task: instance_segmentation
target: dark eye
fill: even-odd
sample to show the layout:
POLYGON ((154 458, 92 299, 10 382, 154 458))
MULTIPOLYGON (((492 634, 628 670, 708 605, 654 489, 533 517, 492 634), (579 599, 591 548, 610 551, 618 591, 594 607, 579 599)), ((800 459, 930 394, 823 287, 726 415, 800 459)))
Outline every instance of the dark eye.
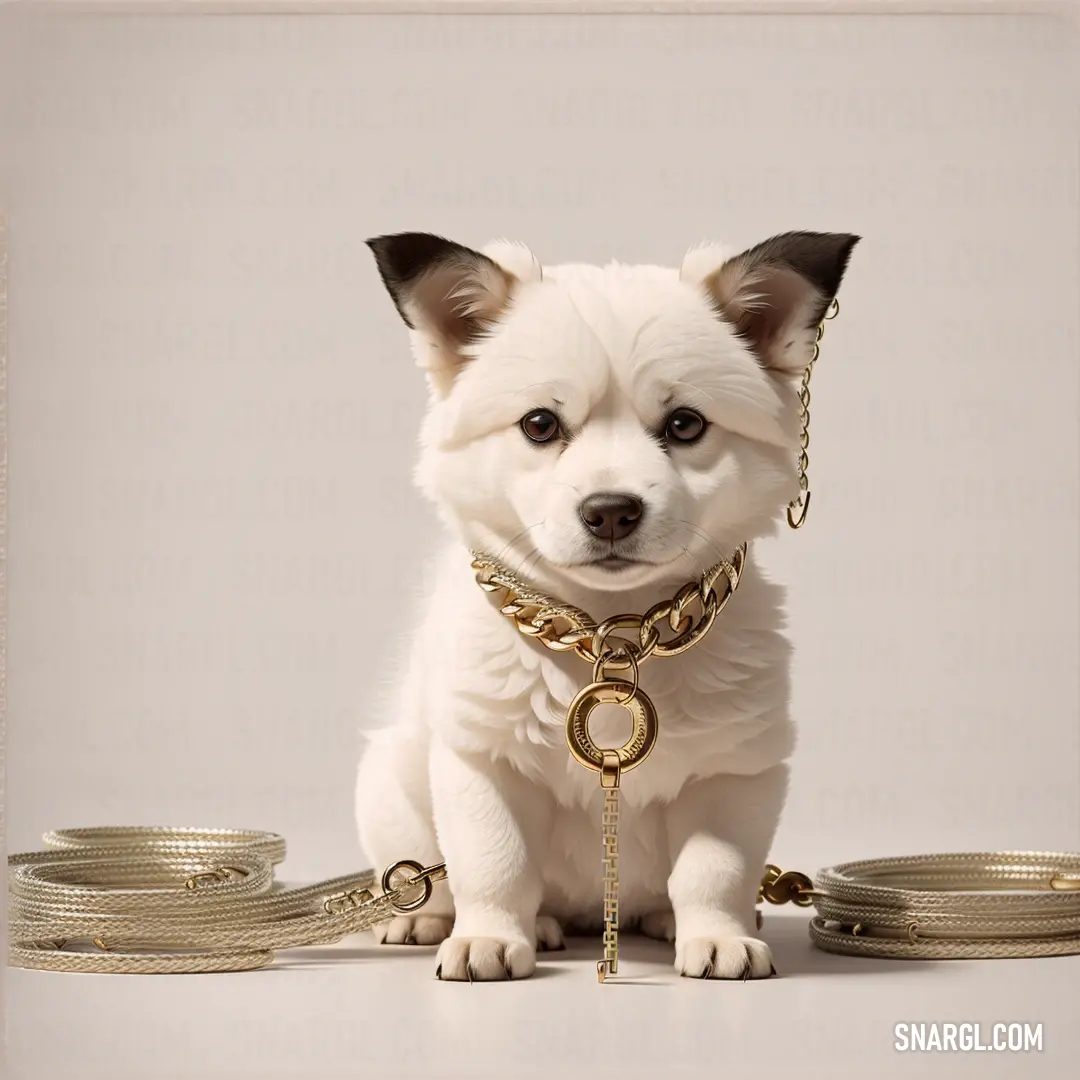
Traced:
POLYGON ((556 415, 548 409, 538 409, 526 415, 520 422, 520 427, 527 438, 536 443, 544 443, 549 441, 560 433, 560 423, 556 415))
POLYGON ((668 441, 686 444, 696 442, 705 432, 707 425, 706 420, 696 411, 686 408, 681 408, 674 411, 668 419, 665 430, 665 437, 668 441))

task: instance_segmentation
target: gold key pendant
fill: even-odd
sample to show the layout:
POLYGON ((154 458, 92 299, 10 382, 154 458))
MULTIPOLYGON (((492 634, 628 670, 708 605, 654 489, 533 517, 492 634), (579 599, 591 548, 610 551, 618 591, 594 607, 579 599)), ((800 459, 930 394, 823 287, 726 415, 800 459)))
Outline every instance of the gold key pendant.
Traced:
POLYGON ((604 677, 604 660, 599 660, 594 669, 594 681, 577 694, 568 711, 566 726, 567 743, 575 759, 586 768, 599 772, 604 798, 602 821, 604 904, 603 960, 597 964, 599 982, 604 982, 606 976, 618 973, 618 933, 619 855, 618 851, 619 787, 622 775, 644 761, 655 744, 658 730, 657 715, 653 703, 638 685, 636 664, 632 660, 626 665, 633 668, 633 682, 604 677), (622 747, 602 750, 593 740, 588 729, 590 717, 597 707, 605 704, 619 705, 630 713, 633 727, 630 737, 622 747))

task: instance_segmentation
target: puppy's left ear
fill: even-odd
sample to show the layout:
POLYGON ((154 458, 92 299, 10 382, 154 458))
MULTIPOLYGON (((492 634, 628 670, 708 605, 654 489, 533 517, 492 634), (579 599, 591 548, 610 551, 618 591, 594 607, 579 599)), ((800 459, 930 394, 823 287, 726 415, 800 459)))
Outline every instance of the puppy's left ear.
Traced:
POLYGON ((851 234, 804 232, 779 234, 742 253, 718 263, 715 249, 701 248, 688 254, 681 271, 682 280, 699 282, 720 315, 734 327, 766 369, 783 376, 801 376, 812 357, 817 328, 837 294, 853 250, 860 238, 851 234))
POLYGON ((448 383, 464 358, 461 350, 490 328, 506 308, 518 279, 488 256, 444 238, 426 233, 401 233, 373 238, 365 241, 373 253, 382 280, 407 326, 427 337, 431 355, 418 357, 437 383, 448 383))

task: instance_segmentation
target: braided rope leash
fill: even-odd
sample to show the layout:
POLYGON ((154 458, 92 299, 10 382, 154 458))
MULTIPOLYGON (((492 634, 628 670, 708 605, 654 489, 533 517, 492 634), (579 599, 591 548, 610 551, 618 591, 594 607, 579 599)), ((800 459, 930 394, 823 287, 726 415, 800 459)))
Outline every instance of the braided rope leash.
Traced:
POLYGON ((774 904, 792 902, 817 909, 809 927, 811 942, 824 951, 853 956, 902 959, 977 959, 1026 958, 1080 954, 1080 854, 1006 851, 890 857, 852 862, 821 870, 813 883, 804 875, 769 865, 758 898, 774 904))
POLYGON ((275 950, 330 943, 422 906, 446 871, 442 864, 425 868, 409 859, 394 864, 380 878, 373 869, 289 890, 276 886, 273 868, 285 858, 285 840, 277 834, 256 831, 147 827, 65 829, 44 835, 44 851, 9 856, 9 963, 15 967, 68 972, 165 974, 254 970, 272 963, 275 950))

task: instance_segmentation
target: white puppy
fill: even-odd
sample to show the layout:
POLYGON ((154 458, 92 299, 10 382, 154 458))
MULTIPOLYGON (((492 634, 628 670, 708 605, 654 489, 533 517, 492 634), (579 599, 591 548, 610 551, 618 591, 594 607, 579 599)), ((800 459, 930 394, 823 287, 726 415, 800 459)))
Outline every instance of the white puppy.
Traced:
MULTIPOLYGON (((448 862, 450 878, 418 914, 396 918, 377 935, 388 943, 440 944, 436 970, 443 980, 522 978, 534 972, 537 948, 560 948, 563 929, 596 931, 603 915, 598 775, 573 761, 564 742, 565 709, 591 673, 578 657, 552 653, 519 633, 475 584, 469 550, 485 551, 547 593, 600 619, 622 612, 643 612, 746 542, 770 533, 798 490, 798 382, 812 356, 817 327, 838 289, 857 236, 795 231, 731 256, 710 245, 691 250, 678 270, 647 266, 542 266, 525 247, 500 241, 479 252, 425 233, 384 236, 368 242, 430 384, 430 405, 423 423, 417 482, 454 535, 436 572, 388 727, 373 732, 360 765, 356 803, 362 846, 377 866, 405 858, 448 862)), ((687 653, 643 665, 640 684, 657 706, 661 734, 650 758, 621 781, 621 924, 674 942, 678 972, 704 978, 765 977, 773 971, 769 948, 754 936, 756 891, 783 806, 794 730, 789 716, 789 647, 782 633, 784 592, 761 574, 750 549, 741 586, 708 635, 687 653)), ((598 713, 591 731, 602 746, 622 743, 624 723, 598 713)))

